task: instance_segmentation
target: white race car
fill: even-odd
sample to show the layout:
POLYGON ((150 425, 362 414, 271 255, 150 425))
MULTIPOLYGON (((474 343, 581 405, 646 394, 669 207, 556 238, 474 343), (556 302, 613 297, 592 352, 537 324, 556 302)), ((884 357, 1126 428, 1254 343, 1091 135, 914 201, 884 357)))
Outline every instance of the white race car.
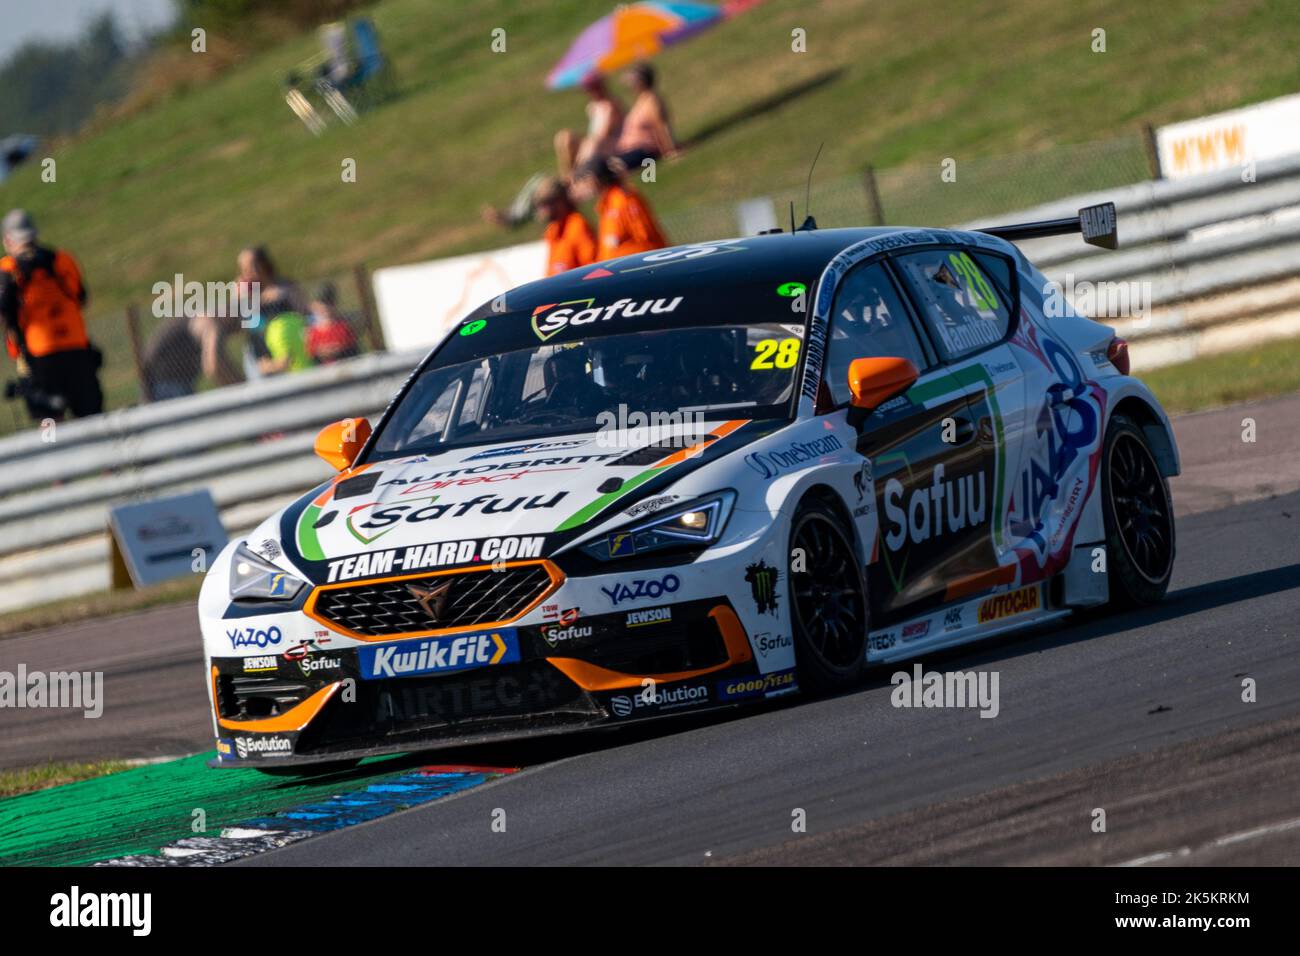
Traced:
POLYGON ((323 430, 316 450, 340 472, 224 550, 209 571, 199 603, 219 766, 335 766, 365 755, 592 727, 853 685, 866 668, 1060 618, 1083 606, 1156 602, 1166 592, 1174 558, 1174 526, 1167 481, 1180 467, 1168 419, 1148 389, 1129 374, 1126 346, 1108 327, 1072 314, 1009 239, 1066 232, 1113 244, 1114 206, 1103 205, 1072 219, 972 232, 888 228, 800 231, 670 248, 579 269, 521 287, 470 314, 422 361, 376 425, 350 418, 323 430))

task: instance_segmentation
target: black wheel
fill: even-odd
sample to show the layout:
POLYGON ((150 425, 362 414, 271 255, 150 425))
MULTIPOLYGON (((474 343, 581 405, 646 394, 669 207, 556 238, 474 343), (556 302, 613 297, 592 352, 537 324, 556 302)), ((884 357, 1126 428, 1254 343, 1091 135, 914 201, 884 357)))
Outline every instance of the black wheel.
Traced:
POLYGON ((345 772, 354 768, 360 761, 355 759, 326 762, 318 764, 275 766, 259 766, 255 768, 260 772, 267 775, 281 777, 297 777, 306 778, 323 776, 335 773, 345 772))
POLYGON ((793 521, 790 540, 791 568, 789 587, 793 632, 800 687, 814 694, 839 690, 858 682, 864 669, 868 618, 862 574, 845 526, 845 520, 825 504, 814 500, 802 504, 793 521))
POLYGON ((1175 531, 1171 497, 1167 481, 1161 474, 1142 432, 1133 421, 1121 415, 1111 417, 1106 434, 1102 464, 1103 511, 1106 529, 1110 604, 1115 607, 1132 607, 1152 604, 1161 600, 1168 588, 1175 556, 1175 531))

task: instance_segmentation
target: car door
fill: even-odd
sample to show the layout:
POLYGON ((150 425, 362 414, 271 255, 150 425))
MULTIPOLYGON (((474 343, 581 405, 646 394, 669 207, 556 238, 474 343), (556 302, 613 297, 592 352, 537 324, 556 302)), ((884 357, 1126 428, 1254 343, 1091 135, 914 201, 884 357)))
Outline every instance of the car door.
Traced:
POLYGON ((980 250, 957 246, 921 250, 896 256, 892 261, 920 316, 923 329, 940 360, 942 371, 920 398, 961 391, 966 401, 980 454, 971 457, 970 482, 983 507, 973 514, 961 552, 953 555, 944 571, 945 600, 954 601, 1016 580, 1015 540, 1006 527, 1017 491, 1015 482, 1022 449, 1034 425, 1026 421, 1025 374, 1009 343, 1016 332, 1015 313, 1009 308, 1013 291, 1011 260, 980 250))
POLYGON ((884 626, 946 600, 949 579, 986 568, 990 560, 987 544, 992 487, 987 449, 979 439, 979 427, 967 397, 976 387, 954 375, 920 327, 913 308, 889 266, 877 259, 852 268, 837 286, 831 312, 821 400, 825 410, 848 408, 847 419, 857 430, 857 450, 870 461, 873 476, 877 533, 867 575, 874 626, 884 626), (922 374, 910 390, 869 412, 849 407, 848 367, 855 358, 894 356, 910 359, 922 374))

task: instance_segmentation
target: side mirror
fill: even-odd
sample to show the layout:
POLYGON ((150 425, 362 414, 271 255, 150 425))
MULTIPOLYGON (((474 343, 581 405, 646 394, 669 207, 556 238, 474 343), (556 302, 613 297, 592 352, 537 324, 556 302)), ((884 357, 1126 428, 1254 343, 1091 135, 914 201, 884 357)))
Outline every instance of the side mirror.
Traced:
POLYGON ((352 465, 372 433, 372 428, 367 418, 343 419, 326 426, 319 432, 315 442, 314 449, 317 455, 339 471, 345 470, 352 465))
POLYGON ((919 377, 919 371, 910 360, 898 357, 874 357, 854 359, 849 366, 848 374, 852 406, 870 411, 892 398, 907 390, 919 377))

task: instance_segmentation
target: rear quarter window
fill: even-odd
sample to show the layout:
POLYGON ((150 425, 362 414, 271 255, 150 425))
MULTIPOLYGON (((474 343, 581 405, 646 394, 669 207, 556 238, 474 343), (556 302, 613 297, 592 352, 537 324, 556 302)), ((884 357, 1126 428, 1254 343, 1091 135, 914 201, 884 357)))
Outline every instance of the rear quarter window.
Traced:
POLYGON ((897 257, 895 261, 918 305, 937 346, 946 358, 951 360, 983 350, 1001 341, 1010 331, 1010 313, 999 287, 1009 286, 1009 275, 998 275, 995 266, 1006 272, 1006 266, 995 257, 977 256, 964 249, 933 249, 897 257))

